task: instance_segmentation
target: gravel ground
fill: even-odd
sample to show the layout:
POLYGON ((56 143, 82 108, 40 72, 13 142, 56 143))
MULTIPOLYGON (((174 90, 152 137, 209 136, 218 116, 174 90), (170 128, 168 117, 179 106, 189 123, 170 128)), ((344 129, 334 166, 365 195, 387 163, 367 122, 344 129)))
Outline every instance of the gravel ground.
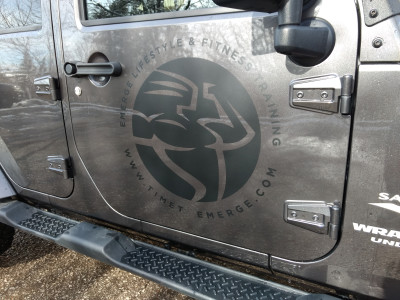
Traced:
POLYGON ((72 251, 17 230, 12 247, 0 257, 0 300, 30 299, 34 300, 61 299, 125 299, 163 299, 170 300, 174 299, 181 300, 191 298, 119 269, 110 266, 72 251))

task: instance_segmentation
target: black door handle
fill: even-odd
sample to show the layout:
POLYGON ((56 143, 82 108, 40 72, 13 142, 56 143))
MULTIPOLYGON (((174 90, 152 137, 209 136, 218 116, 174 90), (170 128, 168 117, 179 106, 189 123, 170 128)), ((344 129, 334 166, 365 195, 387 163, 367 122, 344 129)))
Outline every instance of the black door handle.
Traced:
POLYGON ((77 77, 89 75, 106 76, 119 76, 122 72, 122 65, 118 62, 91 63, 77 62, 66 62, 64 65, 64 71, 67 76, 72 77, 77 77))

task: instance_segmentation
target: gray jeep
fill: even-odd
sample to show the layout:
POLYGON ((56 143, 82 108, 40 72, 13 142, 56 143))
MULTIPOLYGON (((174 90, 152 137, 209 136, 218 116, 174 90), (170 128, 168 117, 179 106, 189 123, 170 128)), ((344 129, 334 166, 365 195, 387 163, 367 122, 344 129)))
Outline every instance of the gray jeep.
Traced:
POLYGON ((198 299, 329 299, 335 297, 398 299, 400 291, 400 2, 395 0, 175 0, 0 0, 0 223, 0 252, 10 247, 15 227, 162 284, 198 299), (303 291, 207 262, 201 258, 210 254, 239 262, 248 269, 264 270, 278 280, 282 277, 297 279, 329 288, 331 295, 303 291), (127 237, 127 229, 164 240, 164 247, 127 237), (186 255, 198 251, 202 256, 186 255))

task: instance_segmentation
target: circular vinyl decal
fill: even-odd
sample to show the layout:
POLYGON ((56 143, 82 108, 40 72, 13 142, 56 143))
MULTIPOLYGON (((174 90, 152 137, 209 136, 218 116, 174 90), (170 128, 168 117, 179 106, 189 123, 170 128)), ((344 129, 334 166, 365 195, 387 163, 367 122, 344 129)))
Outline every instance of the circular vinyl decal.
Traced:
POLYGON ((260 150, 260 127, 257 112, 249 95, 243 86, 229 71, 217 64, 207 60, 196 58, 181 58, 164 64, 150 74, 140 89, 134 103, 134 113, 132 119, 133 137, 140 157, 150 174, 165 188, 179 197, 192 201, 209 202, 219 201, 232 195, 244 186, 256 167, 260 150))

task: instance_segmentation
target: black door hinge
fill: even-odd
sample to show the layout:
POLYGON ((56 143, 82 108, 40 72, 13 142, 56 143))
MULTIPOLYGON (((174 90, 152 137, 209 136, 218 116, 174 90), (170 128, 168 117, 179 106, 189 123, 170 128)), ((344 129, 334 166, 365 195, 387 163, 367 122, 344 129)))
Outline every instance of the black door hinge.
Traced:
POLYGON ((340 112, 343 115, 347 115, 351 114, 352 104, 353 82, 353 75, 345 75, 342 77, 336 74, 330 74, 293 80, 290 84, 290 96, 289 100, 290 106, 294 108, 318 112, 327 114, 331 114, 340 112))
POLYGON ((47 75, 39 78, 34 79, 34 84, 36 91, 36 93, 38 96, 46 98, 50 100, 56 101, 61 99, 60 94, 60 92, 58 88, 57 80, 51 76, 47 75))
POLYGON ((326 234, 334 240, 337 240, 340 226, 340 214, 341 210, 338 203, 327 203, 323 201, 299 200, 285 200, 284 219, 286 222, 320 234, 326 234))
POLYGON ((64 180, 65 179, 73 178, 72 171, 72 167, 71 160, 62 156, 58 155, 58 156, 47 156, 48 168, 46 168, 50 171, 63 176, 64 180))

